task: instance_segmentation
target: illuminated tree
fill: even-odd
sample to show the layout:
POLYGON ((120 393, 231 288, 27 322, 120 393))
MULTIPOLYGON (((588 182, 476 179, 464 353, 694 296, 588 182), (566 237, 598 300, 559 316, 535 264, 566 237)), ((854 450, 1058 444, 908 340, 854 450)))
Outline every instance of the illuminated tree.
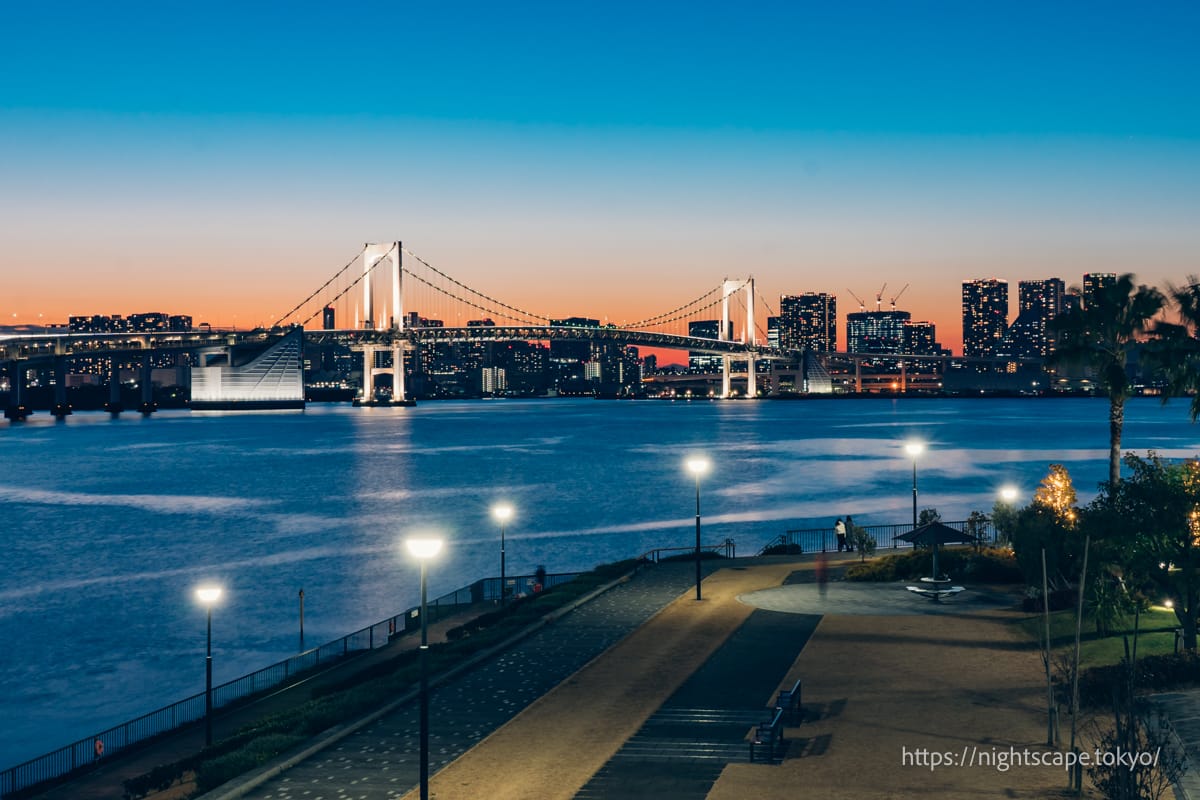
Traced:
POLYGON ((1034 503, 1051 511, 1057 519, 1068 527, 1073 526, 1077 518, 1076 503, 1076 493, 1068 471, 1062 464, 1051 464, 1047 475, 1042 481, 1034 495, 1034 503))
POLYGON ((1055 352, 1047 362, 1053 366, 1080 365, 1092 371, 1099 386, 1109 394, 1109 484, 1116 484, 1120 479, 1121 444, 1125 402, 1131 391, 1131 383, 1127 370, 1128 356, 1151 331, 1154 319, 1166 304, 1166 297, 1156 288, 1135 284, 1133 274, 1124 274, 1111 284, 1103 286, 1088 297, 1084 307, 1060 315, 1049 324, 1056 338, 1055 352))

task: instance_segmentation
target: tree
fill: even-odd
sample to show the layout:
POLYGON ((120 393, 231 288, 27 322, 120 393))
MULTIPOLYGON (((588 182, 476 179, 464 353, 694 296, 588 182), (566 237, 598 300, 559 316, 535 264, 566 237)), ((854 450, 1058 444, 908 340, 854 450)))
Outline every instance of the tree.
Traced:
POLYGON ((1154 319, 1166 304, 1166 298, 1158 289, 1142 285, 1135 286, 1133 274, 1123 274, 1113 283, 1100 288, 1086 299, 1086 306, 1060 315, 1049 325, 1056 338, 1055 351, 1047 362, 1053 366, 1079 365, 1091 369, 1100 388, 1107 392, 1109 400, 1109 484, 1115 484, 1120 480, 1121 448, 1125 402, 1131 391, 1131 382, 1126 368, 1129 355, 1149 333, 1154 319))
POLYGON ((1180 288, 1168 283, 1168 295, 1183 324, 1160 322, 1155 326, 1156 340, 1148 347, 1147 360, 1160 369, 1167 382, 1167 389, 1162 396, 1164 404, 1174 395, 1191 394, 1190 415, 1193 422, 1200 418, 1200 338, 1196 337, 1200 329, 1200 279, 1193 275, 1188 277, 1188 284, 1180 288))
POLYGON ((1004 522, 1019 566, 1028 585, 1041 588, 1042 550, 1046 552, 1046 566, 1050 584, 1061 589, 1079 574, 1083 550, 1083 540, 1077 528, 1078 510, 1075 506, 1076 496, 1069 473, 1062 464, 1050 464, 1048 473, 1035 493, 1033 502, 1025 508, 1007 513, 1004 522))
POLYGON ((918 526, 924 525, 933 522, 941 521, 941 514, 934 508, 925 508, 920 511, 918 522, 918 526))
POLYGON ((1105 486, 1090 508, 1083 524, 1103 537, 1100 542, 1107 561, 1124 564, 1126 582, 1148 590, 1158 597, 1171 600, 1183 631, 1185 648, 1195 650, 1197 646, 1197 614, 1200 609, 1200 459, 1190 459, 1182 463, 1169 463, 1151 451, 1144 459, 1130 453, 1124 460, 1132 474, 1117 486, 1105 486))
POLYGON ((865 558, 874 554, 877 544, 875 538, 864 528, 853 523, 847 532, 847 537, 849 542, 852 546, 860 555, 860 561, 865 561, 865 558))
POLYGON ((1076 504, 1077 496, 1068 470, 1061 464, 1051 464, 1047 475, 1041 482, 1034 495, 1034 503, 1043 506, 1068 526, 1073 525, 1077 517, 1076 504))
POLYGON ((986 540, 987 526, 990 520, 987 514, 976 510, 970 512, 965 524, 964 532, 976 539, 974 545, 977 550, 982 548, 986 540))

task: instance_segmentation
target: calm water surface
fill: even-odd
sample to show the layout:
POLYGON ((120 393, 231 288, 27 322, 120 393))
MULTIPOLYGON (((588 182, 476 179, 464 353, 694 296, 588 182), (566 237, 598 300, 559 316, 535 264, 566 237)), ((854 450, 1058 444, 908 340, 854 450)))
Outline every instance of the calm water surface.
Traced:
MULTIPOLYGON (((693 403, 548 400, 427 403, 409 410, 314 406, 302 413, 124 415, 78 414, 59 424, 41 414, 24 424, 0 427, 0 496, 4 563, 0 583, 0 768, 204 689, 204 613, 190 597, 199 581, 220 581, 228 595, 214 613, 214 680, 225 681, 296 652, 298 643, 297 591, 305 589, 306 639, 310 646, 378 621, 418 602, 416 570, 397 545, 404 534, 436 530, 448 539, 448 550, 431 571, 431 597, 498 572, 498 531, 487 510, 502 498, 518 509, 508 529, 508 573, 579 570, 665 546, 687 546, 694 536, 694 485, 681 464, 687 454, 704 451, 715 463, 702 485, 705 541, 735 538, 740 553, 751 553, 789 527, 826 526, 849 512, 862 524, 905 522, 911 517, 911 462, 901 446, 911 436, 930 444, 918 465, 921 507, 936 506, 948 520, 991 507, 997 487, 1010 481, 1031 491, 1053 461, 1067 465, 1084 500, 1106 475, 1107 405, 1101 400, 877 400, 693 403)), ((1200 453, 1200 429, 1188 423, 1186 404, 1138 400, 1128 408, 1125 447, 1182 458, 1200 453)))

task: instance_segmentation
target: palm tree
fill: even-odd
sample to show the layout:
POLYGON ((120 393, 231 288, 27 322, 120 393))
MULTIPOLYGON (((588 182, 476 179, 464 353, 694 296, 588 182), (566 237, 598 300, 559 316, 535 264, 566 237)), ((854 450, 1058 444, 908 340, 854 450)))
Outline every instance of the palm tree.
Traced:
POLYGON ((1157 339, 1152 354, 1155 365, 1159 367, 1167 379, 1167 389, 1163 397, 1164 404, 1172 395, 1191 394, 1190 416, 1194 423, 1200 416, 1200 339, 1195 337, 1200 328, 1200 279, 1192 274, 1183 288, 1168 283, 1168 294, 1178 313, 1183 324, 1159 323, 1155 329, 1157 339))
POLYGON ((1130 393, 1131 385, 1126 368, 1129 354, 1151 330, 1153 320, 1166 304, 1166 297, 1156 288, 1135 284, 1135 276, 1127 273, 1097 290, 1094 295, 1085 298, 1086 306, 1060 315, 1050 324, 1057 336, 1056 350, 1048 361, 1051 366, 1074 364, 1090 367, 1099 386, 1108 393, 1110 403, 1109 418, 1109 484, 1115 486, 1120 479, 1121 440, 1123 427, 1125 402, 1130 393))

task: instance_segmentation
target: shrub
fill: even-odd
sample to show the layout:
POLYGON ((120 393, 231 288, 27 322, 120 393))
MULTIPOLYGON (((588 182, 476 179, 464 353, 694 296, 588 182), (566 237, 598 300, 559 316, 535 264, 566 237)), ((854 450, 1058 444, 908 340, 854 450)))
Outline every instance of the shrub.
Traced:
POLYGON ((225 783, 234 778, 262 765, 272 758, 304 741, 305 736, 293 734, 276 734, 258 738, 241 749, 201 763, 196 773, 197 791, 201 793, 207 792, 225 783))
MULTIPOLYGON (((1013 583, 1021 581, 1021 573, 1012 554, 1004 549, 988 549, 981 551, 954 548, 939 550, 939 570, 960 579, 968 579, 982 583, 1013 583)), ((853 565, 845 571, 846 580, 886 582, 900 580, 915 580, 931 574, 932 566, 932 552, 926 549, 912 551, 885 556, 874 561, 853 565)))

